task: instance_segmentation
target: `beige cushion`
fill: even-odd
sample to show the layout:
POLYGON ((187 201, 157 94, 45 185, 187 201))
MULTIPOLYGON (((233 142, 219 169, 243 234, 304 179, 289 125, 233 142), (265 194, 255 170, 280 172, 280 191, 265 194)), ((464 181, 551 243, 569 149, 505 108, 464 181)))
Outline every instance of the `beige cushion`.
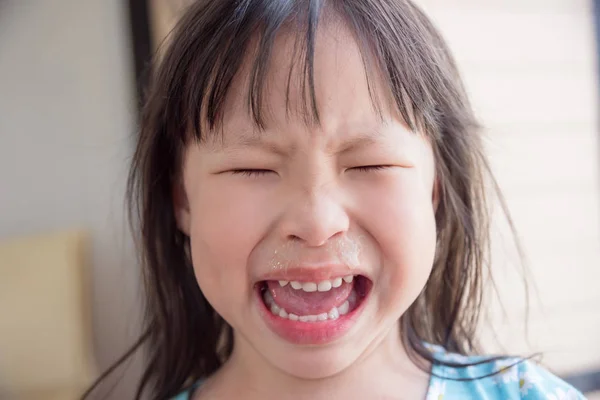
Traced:
POLYGON ((89 308, 86 299, 89 292, 86 288, 86 236, 78 231, 52 234, 0 241, 0 392, 12 394, 10 398, 50 398, 56 393, 78 392, 88 384, 93 371, 89 308))

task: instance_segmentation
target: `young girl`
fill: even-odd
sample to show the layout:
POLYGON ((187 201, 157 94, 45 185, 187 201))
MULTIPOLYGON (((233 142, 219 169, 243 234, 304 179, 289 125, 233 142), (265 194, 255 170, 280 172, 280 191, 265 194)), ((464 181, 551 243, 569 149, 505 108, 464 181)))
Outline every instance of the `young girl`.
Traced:
POLYGON ((153 79, 143 114, 142 126, 130 176, 130 197, 140 229, 147 300, 147 327, 140 343, 147 345, 148 360, 136 397, 149 393, 151 399, 354 399, 580 399, 584 396, 531 361, 514 358, 477 356, 476 327, 482 299, 482 275, 486 266, 488 230, 484 183, 492 182, 475 120, 448 48, 428 18, 409 0, 205 0, 194 3, 181 19, 153 79))

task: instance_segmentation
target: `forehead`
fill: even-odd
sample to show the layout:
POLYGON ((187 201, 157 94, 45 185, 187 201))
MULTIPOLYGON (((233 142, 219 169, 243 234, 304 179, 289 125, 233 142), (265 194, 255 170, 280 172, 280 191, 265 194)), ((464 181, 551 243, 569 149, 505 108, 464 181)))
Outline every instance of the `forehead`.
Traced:
POLYGON ((268 64, 260 98, 261 113, 264 117, 265 127, 260 127, 254 122, 249 104, 248 93, 256 88, 251 88, 251 77, 256 56, 255 51, 248 51, 241 68, 233 81, 223 107, 220 135, 210 135, 216 138, 213 142, 222 144, 254 141, 262 137, 264 132, 285 132, 302 131, 309 135, 317 136, 327 132, 361 132, 364 136, 378 131, 384 120, 400 119, 398 113, 392 112, 392 97, 388 90, 382 90, 384 86, 376 70, 369 71, 369 79, 363 60, 363 54, 352 33, 343 22, 332 20, 319 26, 315 37, 314 60, 304 59, 302 38, 290 29, 284 30, 276 37, 268 64), (318 121, 312 119, 312 98, 315 102, 318 121), (310 82, 310 76, 314 76, 314 81, 310 82))

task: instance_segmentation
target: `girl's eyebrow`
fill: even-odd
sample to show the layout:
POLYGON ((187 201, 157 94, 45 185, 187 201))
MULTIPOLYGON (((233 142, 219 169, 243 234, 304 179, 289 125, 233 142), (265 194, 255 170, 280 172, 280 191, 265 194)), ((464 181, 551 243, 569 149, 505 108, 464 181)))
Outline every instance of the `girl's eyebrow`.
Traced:
MULTIPOLYGON (((218 150, 227 152, 232 151, 238 151, 253 148, 267 151, 282 156, 287 156, 294 153, 297 147, 294 143, 284 146, 268 138, 273 133, 263 132, 258 133, 254 132, 241 131, 230 139, 221 141, 219 146, 217 146, 218 150)), ((362 130, 358 133, 354 134, 349 134, 348 137, 334 143, 329 146, 332 152, 338 154, 343 154, 355 151, 360 148, 370 146, 381 142, 382 133, 379 127, 374 129, 362 130)))
POLYGON ((357 135, 353 135, 350 139, 344 141, 340 149, 336 153, 341 154, 348 153, 354 151, 359 148, 368 146, 377 143, 377 137, 381 136, 379 131, 367 131, 357 135))
POLYGON ((234 138, 222 141, 218 149, 225 152, 232 151, 237 151, 252 148, 263 150, 282 156, 286 156, 292 153, 296 150, 296 145, 292 144, 288 146, 283 146, 272 140, 268 139, 269 134, 265 132, 258 133, 254 132, 241 131, 236 134, 234 138))

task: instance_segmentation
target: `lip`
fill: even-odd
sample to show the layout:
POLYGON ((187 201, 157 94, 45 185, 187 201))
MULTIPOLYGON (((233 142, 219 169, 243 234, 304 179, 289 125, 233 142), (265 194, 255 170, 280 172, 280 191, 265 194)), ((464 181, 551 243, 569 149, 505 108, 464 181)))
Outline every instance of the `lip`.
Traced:
POLYGON ((281 280, 307 282, 318 282, 326 280, 329 280, 350 275, 361 275, 369 278, 367 274, 355 268, 350 268, 346 265, 338 264, 312 264, 310 265, 292 266, 283 270, 273 271, 262 276, 257 282, 272 280, 281 280))
POLYGON ((358 320, 363 311, 371 293, 371 287, 354 310, 334 320, 308 322, 294 321, 274 315, 266 306, 262 298, 261 287, 257 285, 255 289, 255 300, 260 313, 267 326, 277 335, 288 342, 298 345, 324 345, 338 340, 351 330, 358 320))

